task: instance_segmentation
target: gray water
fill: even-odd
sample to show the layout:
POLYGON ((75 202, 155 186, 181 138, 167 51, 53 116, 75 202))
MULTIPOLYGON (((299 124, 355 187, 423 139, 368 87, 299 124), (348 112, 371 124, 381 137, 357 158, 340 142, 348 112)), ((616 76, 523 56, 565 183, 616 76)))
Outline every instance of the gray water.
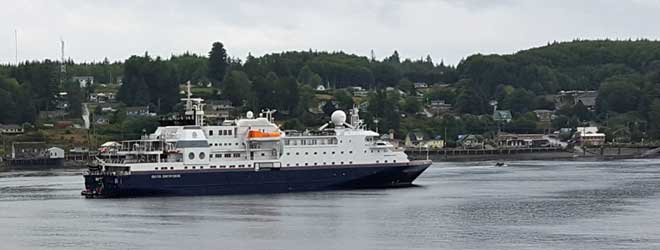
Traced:
POLYGON ((419 187, 408 188, 267 195, 146 198, 94 200, 81 198, 79 194, 83 184, 79 171, 16 171, 0 173, 0 249, 538 249, 660 249, 660 161, 637 160, 609 162, 513 162, 505 167, 492 167, 493 163, 436 163, 416 181, 419 187))

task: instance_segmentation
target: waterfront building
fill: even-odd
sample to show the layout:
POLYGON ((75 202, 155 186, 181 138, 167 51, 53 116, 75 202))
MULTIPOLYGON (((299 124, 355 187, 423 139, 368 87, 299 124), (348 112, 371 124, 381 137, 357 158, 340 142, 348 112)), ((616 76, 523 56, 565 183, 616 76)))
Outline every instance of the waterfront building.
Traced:
POLYGON ((549 140, 547 140, 543 134, 518 134, 506 133, 500 132, 496 137, 496 142, 499 148, 521 148, 542 147, 546 147, 551 146, 549 140))
POLYGON ((476 135, 470 134, 468 135, 460 135, 458 136, 457 145, 465 149, 480 149, 484 148, 485 145, 483 136, 479 135, 476 135))
POLYGON ((605 144, 606 134, 597 132, 599 131, 597 127, 577 127, 574 136, 576 142, 581 145, 588 146, 599 146, 605 144))

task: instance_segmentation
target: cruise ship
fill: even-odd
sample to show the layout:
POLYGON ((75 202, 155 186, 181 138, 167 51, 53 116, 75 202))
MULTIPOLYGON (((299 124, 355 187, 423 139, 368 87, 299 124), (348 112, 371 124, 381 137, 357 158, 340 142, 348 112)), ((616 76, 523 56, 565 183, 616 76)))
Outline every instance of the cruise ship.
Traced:
POLYGON ((225 121, 217 125, 206 125, 202 98, 192 98, 188 89, 188 97, 182 99, 185 103, 185 113, 174 119, 162 120, 156 131, 137 140, 106 143, 107 147, 94 165, 84 173, 85 187, 81 194, 89 198, 102 198, 175 195, 220 195, 294 192, 351 189, 400 187, 411 186, 416 178, 430 166, 431 162, 427 160, 411 161, 404 152, 386 141, 381 140, 378 133, 368 130, 360 119, 358 107, 350 111, 350 123, 345 112, 338 110, 331 115, 331 121, 314 131, 282 131, 273 120, 273 111, 265 110, 256 115, 248 111, 243 118, 225 121))

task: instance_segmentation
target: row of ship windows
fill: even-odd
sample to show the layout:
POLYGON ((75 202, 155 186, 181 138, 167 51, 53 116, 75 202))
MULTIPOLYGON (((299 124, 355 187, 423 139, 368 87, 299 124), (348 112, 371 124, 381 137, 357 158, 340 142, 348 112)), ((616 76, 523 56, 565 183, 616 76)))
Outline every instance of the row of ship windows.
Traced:
MULTIPOLYGON (((238 165, 224 165, 216 166, 212 165, 208 167, 211 169, 213 169, 220 168, 222 169, 227 168, 248 168, 252 167, 252 164, 246 164, 248 165, 240 164, 238 165)), ((174 167, 159 167, 161 168, 156 167, 153 169, 158 170, 174 170, 174 167)), ((183 169, 189 169, 189 167, 185 165, 183 169)), ((192 166, 191 169, 197 169, 197 167, 196 166, 192 166)), ((199 166, 199 169, 204 169, 204 166, 199 166)))
MULTIPOLYGON (((251 168, 252 166, 251 164, 243 165, 245 164, 240 164, 238 165, 225 165, 215 166, 213 165, 208 168, 213 169, 219 168, 221 169, 230 168, 251 168)), ((153 169, 158 170, 174 170, 174 167, 159 167, 161 168, 156 167, 153 169)), ((304 163, 304 166, 311 166, 309 165, 317 166, 320 164, 316 162, 312 164, 308 163, 304 163)), ((288 167, 295 166, 303 166, 299 163, 294 163, 296 164, 289 164, 285 165, 288 167)), ((192 165, 191 169, 197 169, 197 167, 192 165)), ((331 162, 330 165, 336 165, 336 162, 331 162)), ((343 160, 342 162, 339 162, 340 166, 344 164, 343 160)), ((322 165, 328 165, 327 162, 323 162, 322 165)), ((199 169, 204 169, 204 167, 199 165, 199 169)), ((186 166, 182 169, 190 169, 188 168, 190 167, 186 166)), ((352 164, 354 162, 350 161, 349 160, 348 164, 352 164)), ((388 160, 385 160, 384 163, 388 163, 388 160)), ((396 160, 393 160, 392 163, 396 163, 396 160)), ((378 161, 377 159, 376 163, 380 163, 379 159, 378 161)))
MULTIPOLYGON (((225 153, 224 156, 224 158, 240 158, 242 154, 238 153, 232 153, 234 154, 229 153, 225 153)), ((210 154, 210 158, 219 158, 223 158, 223 154, 210 154)), ((204 152, 200 152, 198 156, 200 160, 201 159, 204 159, 206 155, 205 154, 204 152)), ((192 151, 188 156, 190 160, 194 160, 195 159, 195 155, 192 151)))
MULTIPOLYGON (((382 151, 379 149, 375 150, 370 150, 371 153, 377 152, 375 153, 379 153, 382 151)), ((348 151, 348 154, 353 154, 353 151, 348 151)), ((313 155, 317 155, 319 153, 317 152, 313 152, 313 155)), ((381 150, 384 152, 388 152, 388 150, 386 149, 381 150)), ((300 155, 300 152, 296 152, 295 155, 300 155)), ((331 154, 336 154, 336 152, 334 151, 332 151, 331 154)), ((308 155, 309 155, 309 152, 306 152, 303 154, 308 155)), ((344 151, 340 151, 340 154, 344 154, 344 151)), ((321 153, 324 154, 328 154, 325 151, 321 153)), ((292 153, 288 152, 285 154, 289 155, 292 153)), ((367 150, 364 150, 365 155, 367 152, 367 150)))
POLYGON ((329 138, 327 139, 285 139, 284 141, 284 145, 295 145, 293 146, 300 145, 331 145, 338 144, 338 140, 335 138, 329 138))
MULTIPOLYGON (((231 130, 218 130, 218 136, 232 136, 233 131, 231 130)), ((208 130, 208 134, 209 136, 213 136, 214 135, 214 131, 212 130, 208 130)))
MULTIPOLYGON (((213 169, 219 168, 221 169, 228 168, 246 168, 244 167, 251 168, 253 164, 246 164, 248 165, 240 164, 238 165, 225 165, 215 166, 213 165, 208 168, 213 169)), ((289 167, 294 166, 298 167, 299 166, 303 166, 299 163, 294 163, 296 164, 288 164, 285 166, 289 167)), ((174 167, 160 167, 160 170, 174 170, 174 167)), ((309 165, 317 166, 320 164, 316 162, 312 164, 308 163, 304 163, 304 166, 311 166, 309 165)), ((197 167, 192 165, 191 169, 197 169, 197 167)), ((331 162, 330 165, 336 165, 336 162, 331 162)), ((338 163, 343 166, 344 162, 342 161, 338 163)), ((322 165, 328 165, 327 162, 323 162, 322 165)), ((199 165, 199 169, 204 169, 204 167, 199 165)), ((389 163, 389 161, 385 159, 384 163, 389 163)), ((349 160, 348 164, 353 164, 353 162, 349 160)), ((154 170, 159 170, 159 168, 155 166, 154 170)), ((185 165, 183 169, 190 169, 186 166, 185 165)), ((380 161, 376 159, 376 163, 380 163, 380 161)), ((393 160, 392 163, 396 163, 396 160, 393 160)))
MULTIPOLYGON (((232 143, 209 143, 209 146, 232 146, 232 143)), ((235 143, 236 146, 240 145, 238 144, 240 143, 235 143)))
MULTIPOLYGON (((288 167, 293 166, 301 166, 300 163, 296 163, 294 164, 289 164, 285 165, 288 167)), ((317 166, 320 164, 314 161, 313 166, 317 166)), ((309 166, 312 164, 308 163, 304 163, 304 166, 309 166)), ((331 162, 330 166, 331 165, 336 165, 336 162, 331 162)), ((342 161, 338 164, 342 165, 345 163, 342 161)), ((348 164, 352 164, 354 162, 350 161, 349 160, 348 164)), ((322 165, 327 165, 327 162, 323 162, 322 165)), ((387 160, 385 160, 384 163, 389 163, 389 161, 387 160)), ((393 160, 392 163, 396 163, 396 160, 393 160)), ((376 163, 380 163, 379 159, 378 161, 377 159, 376 163)))

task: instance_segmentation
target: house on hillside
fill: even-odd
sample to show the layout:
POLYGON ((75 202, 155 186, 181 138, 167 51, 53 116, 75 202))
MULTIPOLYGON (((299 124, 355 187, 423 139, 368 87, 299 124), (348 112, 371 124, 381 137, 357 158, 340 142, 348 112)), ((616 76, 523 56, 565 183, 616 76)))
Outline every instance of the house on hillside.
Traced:
POLYGON ((110 119, 108 117, 101 115, 95 117, 95 124, 100 125, 106 125, 110 123, 110 119))
POLYGON ((420 132, 409 132, 406 136, 404 140, 404 146, 407 147, 420 147, 425 139, 425 137, 424 133, 420 132))
POLYGON ((22 126, 14 124, 5 124, 7 125, 0 124, 0 134, 11 135, 15 135, 22 134, 24 133, 24 129, 22 126))
POLYGON ((555 105, 557 109, 566 106, 572 106, 578 103, 582 103, 588 109, 592 111, 595 110, 596 100, 598 93, 597 91, 593 91, 573 90, 565 91, 561 90, 555 97, 555 105))
POLYGON ((230 118, 232 112, 234 112, 236 108, 232 105, 231 101, 227 100, 209 100, 204 108, 204 112, 206 117, 210 121, 221 119, 225 119, 230 118))
POLYGON ((539 121, 540 122, 545 123, 549 123, 551 122, 554 115, 554 111, 550 110, 539 109, 533 111, 539 121))
POLYGON ((444 115, 445 114, 450 113, 452 109, 452 105, 445 102, 445 100, 432 100, 430 105, 428 107, 429 112, 436 116, 444 115))
POLYGON ((129 116, 155 116, 155 114, 149 112, 149 107, 148 105, 146 106, 137 106, 127 107, 126 110, 126 115, 129 116))
POLYGON ((318 85, 315 89, 317 91, 325 91, 326 89, 327 88, 323 85, 322 84, 318 85))
POLYGON ((510 110, 495 110, 493 114, 493 120, 497 122, 503 122, 507 123, 511 122, 512 118, 512 115, 510 110))
POLYGON ((73 78, 72 76, 72 81, 76 82, 79 84, 80 88, 84 88, 90 86, 94 84, 94 77, 92 76, 74 76, 73 78))
POLYGON ((414 82, 416 83, 412 83, 414 84, 414 88, 417 89, 424 89, 428 88, 428 84, 424 82, 414 82))

